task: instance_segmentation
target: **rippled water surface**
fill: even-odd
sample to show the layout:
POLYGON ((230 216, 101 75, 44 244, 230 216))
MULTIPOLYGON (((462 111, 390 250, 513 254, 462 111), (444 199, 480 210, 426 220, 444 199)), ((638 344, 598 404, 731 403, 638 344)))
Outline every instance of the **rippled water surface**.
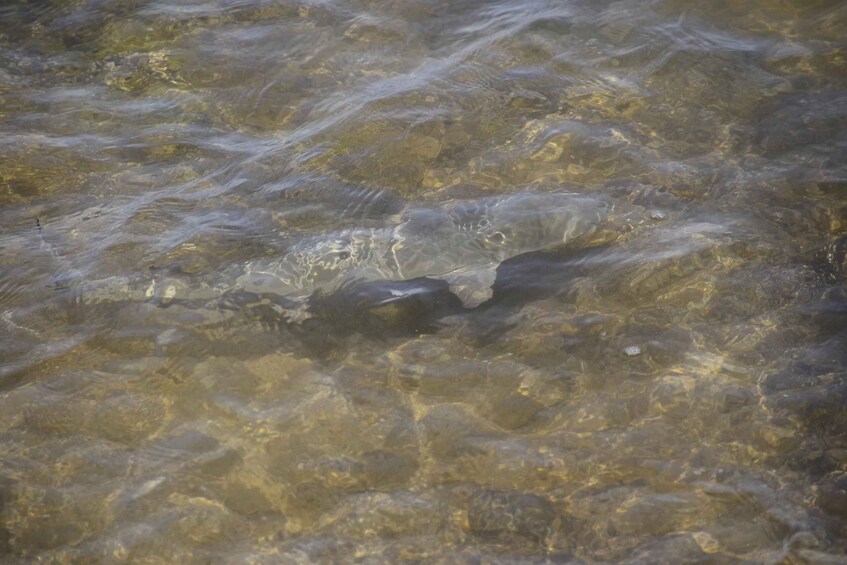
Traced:
POLYGON ((78 563, 581 563, 846 563, 847 542, 847 2, 822 0, 592 0, 528 1, 366 0, 18 0, 0 6, 0 561, 78 563))

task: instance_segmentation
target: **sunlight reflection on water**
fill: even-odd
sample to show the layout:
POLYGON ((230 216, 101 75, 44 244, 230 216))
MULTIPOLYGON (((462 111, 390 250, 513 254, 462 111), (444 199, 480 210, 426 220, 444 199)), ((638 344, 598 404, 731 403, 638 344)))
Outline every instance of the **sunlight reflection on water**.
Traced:
POLYGON ((847 10, 842 2, 641 2, 289 2, 73 2, 46 0, 0 6, 0 513, 0 555, 12 560, 195 562, 838 562, 847 550, 847 482, 845 300, 847 10), (603 203, 603 214, 576 214, 562 201, 603 203))

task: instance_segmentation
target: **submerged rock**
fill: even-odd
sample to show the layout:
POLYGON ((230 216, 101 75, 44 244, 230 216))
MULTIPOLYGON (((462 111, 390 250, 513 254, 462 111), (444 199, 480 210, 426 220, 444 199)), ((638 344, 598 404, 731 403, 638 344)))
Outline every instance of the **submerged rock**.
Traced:
POLYGON ((471 496, 468 507, 468 529, 472 534, 487 537, 498 537, 512 535, 522 536, 539 543, 544 543, 553 530, 557 515, 556 510, 547 498, 535 494, 527 493, 486 490, 481 490, 471 496))
POLYGON ((823 480, 816 488, 816 504, 825 511, 830 514, 841 518, 847 520, 847 474, 839 473, 834 473, 823 480))

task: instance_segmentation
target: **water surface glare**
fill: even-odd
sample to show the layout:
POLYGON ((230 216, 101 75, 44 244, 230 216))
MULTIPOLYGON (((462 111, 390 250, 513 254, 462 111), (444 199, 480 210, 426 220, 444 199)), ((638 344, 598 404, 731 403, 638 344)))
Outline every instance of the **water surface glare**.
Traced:
POLYGON ((23 0, 0 4, 0 561, 12 563, 847 563, 847 4, 842 0, 531 0, 23 0))

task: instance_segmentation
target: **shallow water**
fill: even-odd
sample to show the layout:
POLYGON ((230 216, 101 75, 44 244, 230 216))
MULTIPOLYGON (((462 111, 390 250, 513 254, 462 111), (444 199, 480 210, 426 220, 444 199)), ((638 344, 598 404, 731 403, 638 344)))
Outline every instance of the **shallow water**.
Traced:
POLYGON ((823 0, 718 1, 324 1, 34 0, 0 5, 0 556, 7 562, 498 563, 557 562, 844 563, 847 558, 847 49, 847 3, 823 0), (539 242, 492 259, 493 297, 469 308, 446 280, 430 277, 408 281, 354 276, 302 298, 235 288, 233 273, 350 230, 383 230, 422 217, 415 244, 445 258, 455 249, 430 220, 461 205, 470 210, 515 193, 573 193, 609 204, 610 215, 562 246, 539 242), (168 295, 151 290, 164 279, 187 290, 168 295))

